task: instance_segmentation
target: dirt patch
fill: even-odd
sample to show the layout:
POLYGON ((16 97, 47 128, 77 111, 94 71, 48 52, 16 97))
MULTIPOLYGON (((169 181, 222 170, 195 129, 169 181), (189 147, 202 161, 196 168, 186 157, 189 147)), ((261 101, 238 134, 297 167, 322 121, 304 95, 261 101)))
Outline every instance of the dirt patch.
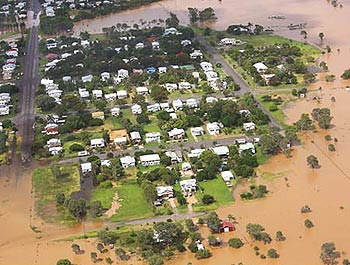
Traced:
POLYGON ((112 217, 121 206, 120 202, 119 204, 119 199, 117 191, 114 195, 111 207, 105 212, 105 214, 108 218, 112 217))

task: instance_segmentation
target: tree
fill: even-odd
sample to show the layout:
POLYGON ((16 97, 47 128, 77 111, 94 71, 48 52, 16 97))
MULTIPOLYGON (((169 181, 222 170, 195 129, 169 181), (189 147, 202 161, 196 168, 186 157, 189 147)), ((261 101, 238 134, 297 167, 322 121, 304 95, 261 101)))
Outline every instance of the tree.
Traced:
POLYGON ((109 257, 108 257, 105 259, 106 263, 111 264, 113 263, 112 259, 109 257))
POLYGON ((179 22, 180 22, 178 18, 175 13, 170 12, 170 17, 166 19, 166 26, 168 27, 172 27, 177 28, 179 26, 179 22))
POLYGON ((271 238, 269 236, 265 231, 265 228, 259 224, 255 224, 249 223, 248 225, 247 223, 246 230, 248 234, 249 234, 252 239, 259 241, 264 241, 264 243, 269 243, 271 242, 271 238))
POLYGON ((272 248, 268 250, 267 256, 271 258, 275 258, 273 259, 279 258, 279 255, 275 249, 272 248))
POLYGON ((207 226, 208 226, 210 230, 214 233, 219 233, 220 229, 220 225, 221 221, 218 216, 215 212, 211 212, 206 219, 207 226))
POLYGON ((321 33, 320 31, 319 36, 321 42, 322 44, 324 38, 324 34, 322 31, 321 33))
POLYGON ((213 235, 209 235, 207 239, 208 239, 208 242, 210 246, 219 246, 221 243, 221 241, 213 235))
POLYGON ((312 212, 311 208, 307 205, 303 206, 301 209, 301 213, 304 213, 302 214, 307 213, 308 213, 312 212))
POLYGON ((204 205, 208 205, 214 203, 215 201, 214 197, 210 195, 206 194, 202 197, 202 202, 204 205))
POLYGON ((194 223, 192 219, 186 219, 185 222, 186 227, 189 232, 196 232, 194 231, 198 230, 198 228, 194 223))
POLYGON ((277 231, 276 234, 276 241, 285 241, 286 239, 286 238, 281 231, 277 231))
POLYGON ((165 89, 162 87, 158 85, 152 85, 151 88, 151 92, 150 94, 151 98, 155 101, 163 101, 168 99, 168 96, 169 92, 165 89))
POLYGON ((116 256, 121 260, 126 261, 130 259, 130 258, 129 254, 128 256, 125 250, 121 248, 117 248, 115 251, 116 256))
POLYGON ((190 20, 190 21, 192 24, 198 22, 199 20, 199 12, 197 8, 188 8, 188 13, 190 20))
POLYGON ((152 203, 157 200, 157 193, 156 188, 151 182, 145 181, 141 184, 141 186, 143 189, 145 197, 147 198, 150 203, 152 203))
POLYGON ((117 239, 117 235, 111 231, 110 231, 106 229, 104 230, 99 231, 97 235, 100 241, 105 245, 113 244, 115 243, 117 239))
POLYGON ((336 250, 335 244, 332 242, 327 242, 321 245, 321 253, 320 257, 323 263, 327 265, 330 265, 337 264, 337 262, 336 260, 340 257, 340 253, 337 251, 336 250))
POLYGON ((312 124, 312 120, 310 119, 309 114, 307 114, 303 113, 300 118, 295 124, 297 130, 301 131, 308 130, 312 130, 314 129, 314 125, 312 124))
POLYGON ((57 261, 56 265, 72 265, 71 261, 67 259, 61 259, 57 261))
POLYGON ((91 252, 90 255, 90 257, 94 264, 95 263, 97 262, 97 253, 95 252, 91 252))
POLYGON ((333 144, 329 144, 328 146, 328 150, 332 152, 336 151, 335 145, 333 144))
POLYGON ((215 10, 212 8, 211 7, 207 8, 203 9, 205 10, 199 11, 199 21, 202 22, 213 20, 216 20, 217 18, 215 14, 215 10))
POLYGON ((74 244, 71 245, 71 247, 74 253, 76 254, 80 254, 81 252, 80 246, 79 245, 74 243, 74 244))
POLYGON ((312 116, 318 123, 321 129, 329 129, 331 120, 333 118, 330 113, 330 109, 328 108, 314 108, 312 111, 312 116))
POLYGON ((136 119, 139 124, 146 124, 150 123, 150 120, 147 114, 145 113, 141 113, 143 114, 138 115, 136 119))
POLYGON ((314 225, 311 220, 308 219, 307 218, 304 222, 305 227, 310 229, 310 228, 314 227, 314 225))
POLYGON ((57 163, 53 163, 50 167, 52 173, 55 177, 57 180, 61 175, 62 174, 60 165, 57 163))
POLYGON ((65 194, 63 193, 60 193, 56 194, 56 203, 59 205, 63 205, 65 201, 66 197, 65 199, 65 194))
POLYGON ((36 97, 36 102, 40 109, 45 112, 51 111, 55 108, 57 104, 53 98, 47 95, 40 95, 36 97))
POLYGON ((100 242, 99 242, 96 247, 99 252, 102 253, 104 252, 104 247, 102 243, 100 242))
POLYGON ((244 244, 241 239, 237 238, 233 238, 229 239, 228 243, 230 247, 237 248, 239 248, 243 246, 244 244))
POLYGON ((195 258, 199 260, 202 259, 210 258, 212 255, 209 250, 205 249, 201 250, 200 250, 196 252, 195 257, 195 258))
POLYGON ((159 255, 153 254, 155 255, 150 256, 147 260, 148 260, 148 264, 151 265, 164 265, 164 262, 161 256, 159 255))
POLYGON ((308 35, 306 31, 304 30, 303 29, 300 33, 301 36, 305 39, 307 39, 307 35, 308 35))
POLYGON ((307 82, 307 84, 314 83, 316 80, 316 74, 312 73, 307 73, 303 75, 303 78, 306 84, 307 82))
POLYGON ((350 79, 350 69, 346 69, 341 76, 341 78, 346 80, 350 79))
POLYGON ((319 162, 316 156, 312 155, 309 155, 307 158, 307 165, 312 168, 315 169, 313 168, 318 168, 319 166, 319 162))

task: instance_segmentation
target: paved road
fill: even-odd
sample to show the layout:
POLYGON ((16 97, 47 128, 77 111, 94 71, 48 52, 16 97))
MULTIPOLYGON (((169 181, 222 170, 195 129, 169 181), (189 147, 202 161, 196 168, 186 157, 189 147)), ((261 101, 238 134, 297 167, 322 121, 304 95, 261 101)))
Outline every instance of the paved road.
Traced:
MULTIPOLYGON (((212 46, 205 40, 203 36, 196 34, 195 37, 211 56, 210 61, 213 65, 219 63, 222 65, 222 69, 225 73, 226 75, 231 76, 232 76, 235 82, 241 87, 240 91, 235 92, 237 95, 241 95, 245 93, 251 93, 255 98, 256 91, 249 86, 226 60, 220 53, 217 49, 212 46)), ((279 122, 275 119, 267 109, 257 101, 258 102, 258 106, 265 114, 269 116, 270 120, 270 126, 279 128, 281 131, 283 128, 279 122)))
MULTIPOLYGON (((28 42, 26 48, 26 55, 24 59, 23 72, 23 77, 20 86, 19 109, 19 114, 14 119, 18 132, 21 137, 21 150, 22 158, 25 158, 29 163, 32 153, 32 145, 34 138, 34 134, 33 125, 34 127, 35 91, 39 81, 39 60, 38 37, 38 28, 37 30, 38 23, 31 23, 32 25, 28 42)), ((30 8, 33 15, 33 21, 38 21, 37 17, 40 7, 38 0, 33 0, 31 3, 30 8)))

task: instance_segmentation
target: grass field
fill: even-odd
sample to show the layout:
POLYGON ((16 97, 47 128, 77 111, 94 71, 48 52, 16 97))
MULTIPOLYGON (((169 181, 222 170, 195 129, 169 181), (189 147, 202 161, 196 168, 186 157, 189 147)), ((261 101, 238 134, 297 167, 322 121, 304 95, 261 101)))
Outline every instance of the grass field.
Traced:
POLYGON ((199 182, 199 189, 196 193, 196 197, 198 201, 198 204, 193 206, 194 211, 204 211, 217 209, 220 206, 227 205, 233 202, 233 198, 232 196, 231 189, 227 187, 223 180, 219 176, 218 178, 204 182, 199 182), (216 202, 210 205, 204 205, 200 203, 202 199, 203 195, 205 195, 206 194, 210 195, 215 198, 216 202))
POLYGON ((53 175, 49 167, 37 168, 34 172, 33 179, 32 179, 36 200, 35 204, 36 208, 36 212, 46 221, 59 223, 64 224, 71 224, 76 222, 75 218, 73 218, 70 214, 63 210, 61 211, 56 211, 56 194, 60 193, 64 193, 68 198, 71 193, 80 190, 80 175, 79 171, 78 166, 74 164, 67 165, 61 166, 61 175, 58 179, 53 175))
POLYGON ((104 209, 108 209, 110 208, 112 204, 113 198, 117 189, 113 187, 114 188, 102 188, 98 187, 92 191, 91 197, 91 201, 100 201, 104 209))
POLYGON ((114 222, 126 221, 146 218, 151 217, 154 215, 152 206, 148 203, 144 195, 141 187, 135 182, 130 182, 130 181, 126 183, 122 183, 116 187, 121 205, 121 207, 117 210, 116 214, 112 216, 110 220, 114 222))

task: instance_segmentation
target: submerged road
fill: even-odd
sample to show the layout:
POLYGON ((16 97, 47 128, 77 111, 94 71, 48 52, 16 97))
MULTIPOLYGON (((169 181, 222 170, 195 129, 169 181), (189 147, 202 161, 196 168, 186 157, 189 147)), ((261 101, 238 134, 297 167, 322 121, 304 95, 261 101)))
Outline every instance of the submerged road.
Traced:
POLYGON ((35 98, 36 88, 39 83, 39 56, 38 33, 38 15, 40 8, 39 0, 33 0, 30 6, 30 10, 28 12, 28 24, 31 28, 29 38, 26 45, 26 54, 24 59, 23 72, 23 77, 20 84, 19 109, 19 114, 14 119, 19 134, 21 138, 21 153, 23 162, 29 163, 32 155, 32 146, 34 138, 34 129, 35 107, 35 98))

